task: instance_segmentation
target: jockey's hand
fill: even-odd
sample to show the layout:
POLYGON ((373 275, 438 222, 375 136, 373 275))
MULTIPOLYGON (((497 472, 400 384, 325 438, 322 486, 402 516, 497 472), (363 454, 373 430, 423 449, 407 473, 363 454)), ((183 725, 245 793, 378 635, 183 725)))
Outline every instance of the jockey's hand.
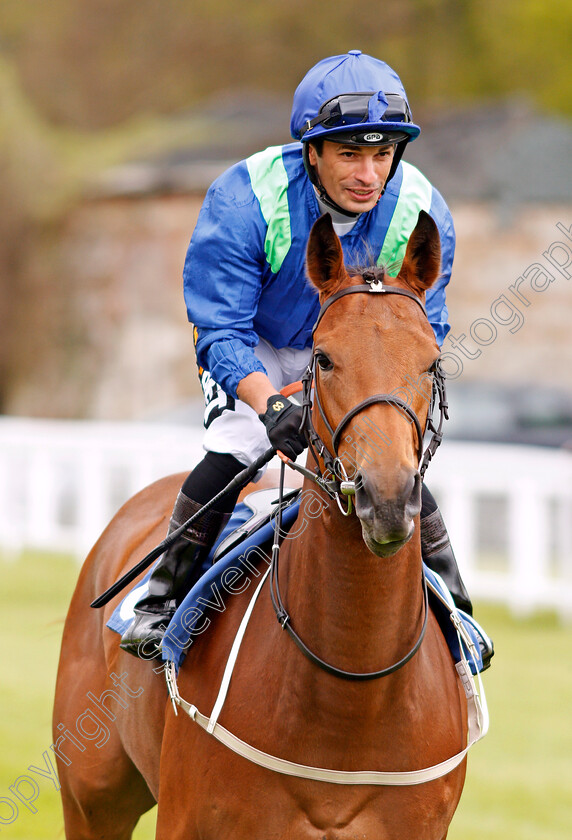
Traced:
POLYGON ((281 395, 277 394, 268 398, 266 412, 258 416, 265 426, 269 440, 274 448, 293 460, 306 448, 307 444, 304 435, 300 430, 303 409, 281 395))

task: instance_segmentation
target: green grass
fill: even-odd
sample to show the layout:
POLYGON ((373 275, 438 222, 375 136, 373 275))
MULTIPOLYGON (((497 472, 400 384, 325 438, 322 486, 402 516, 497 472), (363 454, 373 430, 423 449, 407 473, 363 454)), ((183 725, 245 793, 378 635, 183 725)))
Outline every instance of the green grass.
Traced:
MULTIPOLYGON (((67 609, 79 570, 78 564, 68 558, 49 555, 26 555, 16 562, 7 560, 0 555, 0 634, 3 644, 3 656, 0 699, 0 838, 10 840, 53 840, 64 837, 62 813, 59 794, 50 780, 30 773, 27 768, 31 765, 44 769, 43 753, 53 742, 51 735, 51 715, 60 641, 67 609), (37 810, 34 814, 20 802, 18 817, 8 824, 13 815, 3 797, 17 801, 9 788, 21 775, 38 779, 40 794, 33 804, 37 810)), ((154 836, 155 809, 143 818, 134 836, 139 840, 151 840, 154 836)), ((22 789, 24 795, 29 795, 30 789, 24 782, 22 789)))
MULTIPOLYGON (((515 621, 502 608, 479 606, 477 615, 494 640, 497 652, 491 669, 483 675, 491 714, 491 732, 470 752, 468 774, 463 797, 449 834, 449 840, 569 840, 572 824, 572 672, 570 665, 572 627, 562 627, 553 615, 541 615, 528 620, 515 621)), ((15 800, 10 788, 18 777, 29 775, 28 765, 44 767, 42 755, 52 742, 50 724, 54 684, 63 621, 78 571, 77 564, 66 558, 44 555, 28 555, 13 563, 0 557, 0 626, 3 643, 2 688, 0 694, 0 838, 27 840, 53 840, 64 837, 59 796, 52 782, 39 777, 40 794, 35 802, 36 814, 21 805, 17 818, 9 824, 10 814, 5 798, 15 800)), ((135 835, 136 840, 152 840, 155 811, 143 817, 135 835)))
POLYGON ((571 664, 572 627, 562 627, 554 616, 548 614, 521 621, 512 620, 505 611, 498 608, 480 607, 477 616, 495 641, 496 652, 491 669, 483 675, 491 717, 491 726, 488 736, 470 752, 465 790, 449 835, 452 840, 486 838, 490 840, 562 840, 572 835, 572 673, 571 664))

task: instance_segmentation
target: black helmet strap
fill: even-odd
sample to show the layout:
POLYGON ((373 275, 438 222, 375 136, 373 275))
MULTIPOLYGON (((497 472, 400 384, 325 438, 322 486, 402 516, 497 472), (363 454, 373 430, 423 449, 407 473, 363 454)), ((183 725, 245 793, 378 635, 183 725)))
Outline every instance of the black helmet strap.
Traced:
POLYGON ((310 181, 318 192, 320 199, 326 206, 351 219, 356 219, 362 214, 346 210, 338 205, 327 193, 320 180, 317 172, 310 162, 309 155, 309 143, 302 143, 303 147, 303 162, 310 181))

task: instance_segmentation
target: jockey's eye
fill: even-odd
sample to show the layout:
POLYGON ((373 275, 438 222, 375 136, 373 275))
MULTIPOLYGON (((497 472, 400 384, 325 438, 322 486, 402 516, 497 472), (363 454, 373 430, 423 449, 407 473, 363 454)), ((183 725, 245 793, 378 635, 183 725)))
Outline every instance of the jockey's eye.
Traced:
POLYGON ((325 353, 321 352, 317 352, 315 355, 316 362, 320 369, 325 371, 333 369, 333 364, 329 358, 325 353))

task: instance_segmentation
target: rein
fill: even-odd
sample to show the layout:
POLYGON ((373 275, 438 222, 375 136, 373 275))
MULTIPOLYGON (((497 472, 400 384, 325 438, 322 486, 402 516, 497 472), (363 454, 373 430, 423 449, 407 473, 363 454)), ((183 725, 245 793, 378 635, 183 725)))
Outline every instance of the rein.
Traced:
MULTIPOLYGON (((444 376, 437 359, 432 366, 433 382, 429 419, 438 396, 440 419, 436 429, 430 418, 426 424, 432 433, 432 437, 424 453, 423 442, 424 433, 417 415, 405 401, 391 394, 376 394, 366 398, 345 414, 334 430, 327 419, 320 400, 318 389, 314 388, 316 405, 331 437, 332 454, 314 428, 311 417, 312 402, 311 397, 312 387, 316 379, 316 354, 302 379, 303 391, 303 414, 302 425, 306 432, 309 447, 317 464, 316 473, 299 467, 289 460, 282 461, 280 479, 278 513, 276 518, 274 543, 272 549, 270 580, 270 593, 273 607, 278 621, 309 660, 326 672, 339 678, 354 681, 365 681, 381 678, 396 672, 412 659, 419 649, 426 633, 429 612, 427 587, 425 576, 421 575, 424 595, 424 618, 420 633, 414 645, 404 657, 389 667, 371 672, 353 672, 340 669, 324 661, 309 648, 294 629, 280 594, 278 572, 285 463, 316 481, 329 495, 335 497, 343 515, 351 515, 351 496, 355 494, 355 482, 349 481, 344 467, 338 455, 338 448, 342 431, 350 420, 365 408, 376 403, 396 404, 414 423, 417 436, 417 454, 421 479, 442 439, 442 424, 448 418, 444 376), (327 471, 332 478, 326 479, 320 470, 316 449, 327 471), (348 497, 348 507, 345 511, 339 499, 340 492, 348 497), (341 482, 337 475, 341 470, 344 476, 341 482)), ((349 287, 335 293, 323 303, 313 330, 313 334, 325 313, 334 302, 347 295, 356 293, 397 294, 408 297, 417 303, 427 318, 427 313, 422 301, 410 291, 396 287, 384 285, 379 279, 361 285, 349 287)))
POLYGON ((419 649, 426 633, 429 612, 428 601, 428 591, 425 576, 421 575, 424 594, 424 618, 420 633, 415 643, 408 653, 400 660, 392 665, 380 670, 371 672, 353 672, 340 669, 324 661, 307 646, 291 625, 291 619, 284 605, 280 594, 278 578, 279 553, 280 545, 278 540, 281 530, 282 497, 283 491, 285 466, 284 461, 281 466, 278 506, 278 512, 275 524, 275 534, 270 567, 270 593, 273 606, 279 623, 288 633, 299 648, 310 661, 331 675, 350 681, 366 681, 385 677, 397 671, 410 661, 419 649))

